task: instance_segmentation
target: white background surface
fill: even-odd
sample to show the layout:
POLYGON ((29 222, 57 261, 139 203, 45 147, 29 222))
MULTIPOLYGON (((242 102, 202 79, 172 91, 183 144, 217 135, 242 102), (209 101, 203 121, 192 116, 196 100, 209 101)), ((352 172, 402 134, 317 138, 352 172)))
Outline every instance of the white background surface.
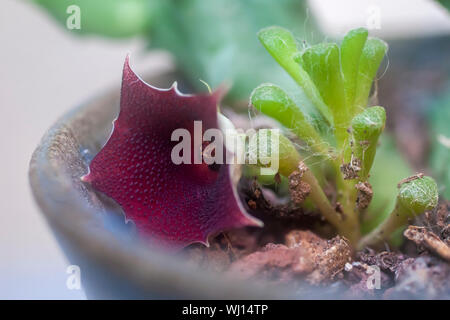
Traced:
MULTIPOLYGON (((142 54, 144 45, 140 40, 109 41, 98 38, 81 38, 74 37, 50 20, 44 12, 35 8, 31 4, 16 0, 1 0, 0 11, 0 194, 0 298, 6 299, 29 298, 48 298, 77 299, 85 297, 82 291, 71 291, 66 288, 66 268, 68 264, 32 199, 28 183, 27 170, 32 151, 48 127, 67 110, 107 87, 119 85, 122 65, 126 52, 131 51, 133 55, 132 63, 136 70, 160 70, 170 66, 170 59, 161 52, 142 54)), ((320 25, 331 33, 340 34, 349 27, 366 24, 368 5, 380 5, 382 28, 379 32, 395 35, 413 35, 420 30, 424 33, 446 32, 450 30, 449 20, 445 12, 429 1, 424 0, 378 1, 347 1, 318 0, 311 2, 312 11, 318 14, 320 25), (389 32, 395 28, 396 33, 389 32)))
POLYGON ((169 58, 161 53, 143 53, 144 44, 137 40, 111 41, 98 38, 78 38, 54 23, 43 11, 24 1, 10 0, 1 0, 0 9, 0 186, 0 298, 6 299, 27 298, 50 298, 75 299, 84 297, 83 292, 67 290, 65 282, 67 278, 66 269, 68 264, 32 198, 28 182, 28 164, 32 153, 47 128, 66 111, 108 87, 120 85, 122 67, 126 53, 130 51, 132 55, 132 63, 136 70, 161 70, 169 65, 169 58))
POLYGON ((436 2, 432 0, 321 0, 309 0, 309 5, 312 11, 315 15, 321 28, 326 34, 338 37, 343 36, 350 29, 363 26, 368 28, 372 36, 380 36, 384 38, 407 38, 425 36, 435 34, 449 34, 450 30, 450 21, 448 12, 436 2), (379 22, 374 21, 379 18, 379 22))

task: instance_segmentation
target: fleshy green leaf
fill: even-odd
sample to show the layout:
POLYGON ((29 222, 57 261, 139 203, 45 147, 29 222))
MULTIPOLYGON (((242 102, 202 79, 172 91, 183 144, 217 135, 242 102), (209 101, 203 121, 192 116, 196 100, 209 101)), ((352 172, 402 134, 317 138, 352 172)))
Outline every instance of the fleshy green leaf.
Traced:
POLYGON ((369 38, 366 42, 362 52, 359 64, 359 69, 357 79, 356 92, 354 104, 357 113, 362 111, 366 107, 373 81, 382 60, 388 49, 387 43, 377 38, 369 38))
POLYGON ((308 121, 302 111, 279 86, 271 84, 262 84, 253 91, 250 99, 251 103, 255 108, 278 121, 287 128, 291 129, 296 135, 310 146, 323 152, 327 152, 326 145, 321 137, 314 128, 308 121))
POLYGON ((344 82, 346 105, 349 110, 350 114, 354 115, 353 105, 356 93, 357 78, 359 69, 359 63, 364 45, 365 45, 368 35, 367 29, 363 28, 357 28, 359 29, 354 29, 348 32, 342 41, 340 49, 342 71, 344 82))
POLYGON ((345 106, 344 87, 341 71, 339 49, 337 45, 333 43, 323 43, 308 48, 302 53, 301 57, 296 58, 297 62, 301 63, 304 69, 309 75, 318 89, 323 100, 331 110, 333 115, 336 132, 336 137, 340 147, 343 145, 348 135, 346 131, 349 125, 350 120, 345 106))
POLYGON ((306 71, 293 59, 298 53, 297 44, 294 37, 291 32, 283 28, 275 26, 263 29, 258 34, 258 38, 266 49, 272 56, 289 74, 303 89, 308 97, 322 114, 330 124, 334 124, 333 118, 331 112, 328 107, 321 98, 319 91, 316 87, 306 71))
POLYGON ((360 178, 363 181, 367 180, 375 155, 379 137, 385 127, 386 115, 385 111, 383 107, 375 106, 367 109, 354 117, 351 123, 353 139, 353 156, 361 160, 361 171, 359 172, 360 178))
POLYGON ((384 240, 388 240, 393 236, 397 235, 396 231, 404 227, 407 222, 426 211, 431 210, 438 204, 438 192, 436 182, 430 177, 420 175, 416 175, 403 180, 400 184, 395 207, 388 217, 375 229, 361 239, 358 245, 359 249, 379 243, 384 240))
POLYGON ((296 35, 303 37, 312 32, 316 35, 320 35, 320 31, 316 28, 313 15, 307 18, 306 1, 290 0, 250 0, 240 1, 218 0, 211 1, 199 0, 180 1, 173 0, 31 0, 37 3, 55 18, 66 32, 116 37, 131 37, 144 34, 144 40, 151 49, 161 49, 169 51, 174 57, 178 68, 189 82, 189 86, 199 90, 204 90, 204 86, 198 79, 206 81, 212 87, 217 87, 226 80, 233 84, 227 98, 235 102, 246 101, 254 88, 261 83, 270 82, 281 84, 285 89, 297 87, 295 83, 272 59, 262 48, 255 34, 262 28, 272 25, 280 25, 294 31, 296 35), (67 14, 66 9, 69 4, 79 5, 81 9, 81 30, 67 30, 66 25, 67 14))
POLYGON ((421 214, 426 211, 434 208, 438 202, 438 191, 436 182, 431 177, 425 176, 401 184, 398 195, 398 203, 399 205, 398 214, 405 214, 409 218, 413 218, 417 215, 421 214))

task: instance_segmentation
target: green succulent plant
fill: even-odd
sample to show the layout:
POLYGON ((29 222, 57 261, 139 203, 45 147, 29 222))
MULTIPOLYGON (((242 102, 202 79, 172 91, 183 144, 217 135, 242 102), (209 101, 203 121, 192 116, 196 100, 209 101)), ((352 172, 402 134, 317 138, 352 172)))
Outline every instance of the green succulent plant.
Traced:
MULTIPOLYGON (((253 35, 262 26, 270 24, 282 24, 300 35, 319 33, 306 15, 305 2, 296 0, 203 1, 147 0, 33 0, 65 26, 68 15, 67 8, 77 4, 81 13, 81 30, 69 30, 74 33, 120 38, 140 36, 148 40, 149 47, 166 49, 174 54, 178 66, 194 86, 202 87, 201 78, 215 88, 224 80, 234 81, 228 99, 233 102, 245 100, 257 83, 268 81, 279 84, 265 83, 253 90, 250 100, 255 108, 278 121, 280 125, 298 137, 295 144, 281 134, 276 139, 280 141, 279 156, 279 173, 283 182, 302 164, 307 170, 302 173, 302 179, 309 185, 310 191, 305 203, 313 204, 340 233, 350 239, 356 247, 359 243, 368 244, 387 239, 393 228, 405 223, 408 219, 394 219, 392 215, 406 216, 404 201, 396 197, 396 183, 411 173, 408 165, 404 162, 390 137, 383 133, 386 117, 384 107, 369 106, 372 84, 388 48, 384 40, 368 37, 368 31, 362 28, 351 30, 340 43, 325 43, 309 46, 304 43, 299 44, 291 32, 281 27, 270 27, 259 31, 258 38, 269 54, 264 54, 253 35), (287 74, 269 60, 271 55, 287 74), (324 193, 333 186, 334 194, 324 193)), ((448 156, 448 146, 435 139, 435 151, 431 157, 431 165, 435 173, 444 176, 441 183, 448 186, 441 192, 448 197, 449 175, 445 160, 448 156)), ((436 137, 447 138, 446 123, 440 115, 430 120, 440 124, 436 137)), ((429 187, 429 193, 415 193, 423 198, 423 203, 433 204, 435 200, 434 188, 429 187)), ((418 189, 423 188, 422 179, 431 187, 430 178, 422 177, 406 184, 418 189)), ((259 176, 267 185, 275 176, 259 176)), ((247 172, 252 172, 252 166, 246 166, 247 172)), ((427 210, 429 205, 418 208, 427 210)))
MULTIPOLYGON (((432 178, 419 175, 407 179, 400 185, 397 197, 393 188, 388 188, 395 201, 394 210, 389 214, 385 214, 380 210, 374 212, 370 206, 374 190, 371 184, 371 172, 386 120, 385 108, 378 106, 369 106, 371 89, 379 67, 388 49, 388 45, 380 39, 369 37, 367 29, 361 28, 349 31, 340 44, 334 43, 323 43, 300 49, 292 32, 277 26, 263 29, 258 34, 259 41, 284 70, 292 77, 320 114, 317 119, 312 119, 300 104, 296 103, 290 95, 277 85, 269 83, 260 84, 251 94, 250 103, 256 109, 279 122, 280 126, 296 135, 301 142, 299 147, 280 137, 280 174, 287 177, 294 172, 301 171, 301 178, 308 186, 308 197, 325 218, 357 247, 372 245, 389 238, 394 232, 415 216, 433 208, 437 203, 438 193, 436 184, 432 178), (334 194, 324 193, 325 185, 333 186, 334 194), (320 162, 320 169, 313 169, 320 162), (367 222, 363 217, 369 217, 367 222)), ((391 161, 395 164, 397 157, 393 156, 391 161)), ((390 179, 385 179, 384 184, 388 183, 390 179)))

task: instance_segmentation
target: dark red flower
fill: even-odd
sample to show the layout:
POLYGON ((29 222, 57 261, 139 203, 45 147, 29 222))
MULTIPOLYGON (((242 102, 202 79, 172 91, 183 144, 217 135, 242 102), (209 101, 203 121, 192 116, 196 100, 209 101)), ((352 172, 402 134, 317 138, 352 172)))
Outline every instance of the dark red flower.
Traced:
POLYGON ((108 141, 91 162, 89 168, 89 173, 83 177, 83 181, 90 182, 94 188, 114 199, 124 210, 126 217, 134 222, 140 236, 153 243, 176 249, 195 242, 207 243, 207 236, 226 229, 262 225, 258 220, 248 215, 239 202, 230 174, 230 166, 226 164, 212 167, 205 164, 174 164, 171 159, 171 152, 174 145, 178 143, 170 140, 174 129, 185 128, 192 133, 194 121, 202 121, 203 132, 210 128, 218 128, 217 106, 221 95, 217 91, 211 94, 193 95, 184 95, 178 92, 175 84, 169 89, 159 89, 146 84, 130 69, 128 56, 124 65, 119 116, 114 122, 114 129, 108 141))

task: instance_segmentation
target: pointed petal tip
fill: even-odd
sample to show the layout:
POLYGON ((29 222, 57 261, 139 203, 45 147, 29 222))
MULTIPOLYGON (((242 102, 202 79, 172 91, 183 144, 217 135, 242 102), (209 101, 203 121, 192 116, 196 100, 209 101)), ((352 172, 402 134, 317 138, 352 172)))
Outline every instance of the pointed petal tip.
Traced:
POLYGON ((209 239, 208 237, 204 240, 199 240, 198 243, 200 243, 206 247, 209 248, 210 246, 209 239))
POLYGON ((264 222, 252 216, 248 215, 247 216, 248 223, 247 226, 260 227, 264 227, 264 222))
POLYGON ((81 176, 80 179, 82 182, 91 182, 90 176, 89 172, 88 174, 81 176))
POLYGON ((128 52, 126 55, 123 67, 122 81, 124 84, 125 80, 129 80, 133 78, 139 78, 135 72, 132 69, 130 65, 130 55, 132 55, 128 52))
POLYGON ((131 53, 129 52, 128 51, 125 57, 124 66, 124 70, 127 69, 131 69, 130 66, 130 59, 131 53))
POLYGON ((218 86, 211 94, 215 99, 218 103, 223 100, 223 98, 227 95, 230 90, 232 85, 231 84, 230 82, 224 82, 218 86))
POLYGON ((240 204, 240 217, 235 220, 240 222, 235 227, 239 228, 240 227, 264 227, 264 222, 259 219, 255 217, 249 213, 240 204))
POLYGON ((169 90, 173 91, 178 94, 180 94, 178 87, 178 82, 176 81, 174 81, 169 89, 169 90))

